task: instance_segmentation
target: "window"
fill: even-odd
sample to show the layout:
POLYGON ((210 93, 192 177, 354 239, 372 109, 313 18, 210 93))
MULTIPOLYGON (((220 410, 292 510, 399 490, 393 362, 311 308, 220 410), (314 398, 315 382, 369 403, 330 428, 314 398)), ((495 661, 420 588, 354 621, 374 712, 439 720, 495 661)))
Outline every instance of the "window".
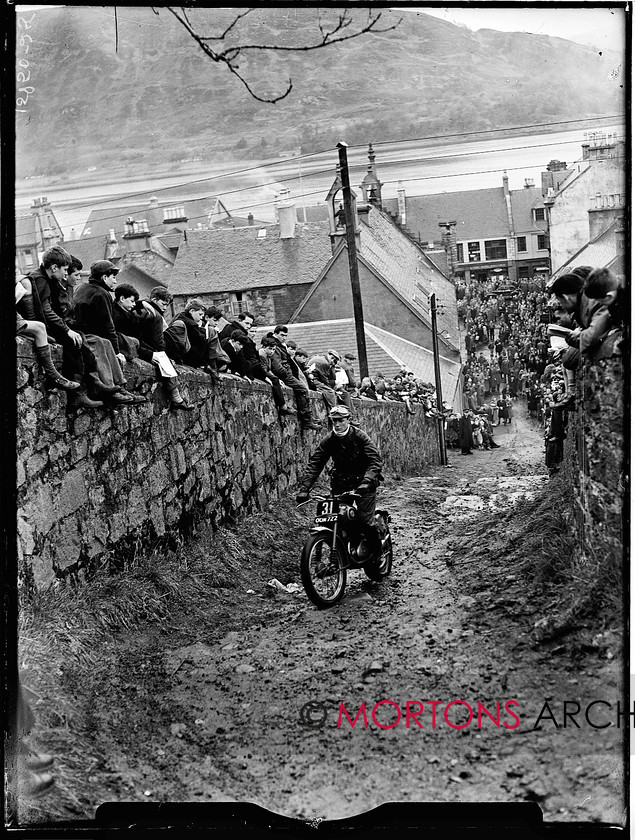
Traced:
POLYGON ((242 312, 247 311, 248 307, 248 301, 243 300, 243 292, 230 293, 230 310, 232 315, 236 316, 242 312))
POLYGON ((33 255, 32 251, 29 249, 24 251, 24 263, 26 267, 32 267, 34 264, 33 255))
POLYGON ((517 248, 518 252, 527 252, 527 242, 525 236, 518 236, 517 239, 517 248))
POLYGON ((534 211, 534 217, 535 221, 543 221, 546 219, 545 212, 545 208, 535 208, 534 211))
POLYGON ((538 250, 548 250, 548 237, 545 235, 537 235, 537 244, 538 250))
POLYGON ((506 259, 507 255, 506 246, 506 239, 500 239, 496 240, 485 241, 485 256, 486 260, 495 260, 506 259))
POLYGON ((468 242, 468 250, 469 262, 476 262, 481 260, 480 252, 480 242, 476 241, 477 242, 468 242))
POLYGON ((457 246, 457 261, 462 263, 464 260, 463 243, 458 243, 457 246))

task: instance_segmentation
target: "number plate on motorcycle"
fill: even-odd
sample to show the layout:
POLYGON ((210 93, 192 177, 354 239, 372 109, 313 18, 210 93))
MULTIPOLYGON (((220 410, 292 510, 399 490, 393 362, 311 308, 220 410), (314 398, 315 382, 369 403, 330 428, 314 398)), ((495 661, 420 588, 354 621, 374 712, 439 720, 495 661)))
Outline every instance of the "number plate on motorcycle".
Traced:
POLYGON ((314 522, 317 524, 333 523, 337 521, 338 517, 338 514, 328 514, 326 515, 319 515, 315 517, 314 522))
POLYGON ((334 510, 334 505, 335 503, 333 499, 327 499, 318 503, 317 510, 316 512, 318 516, 323 515, 329 514, 333 514, 334 510))

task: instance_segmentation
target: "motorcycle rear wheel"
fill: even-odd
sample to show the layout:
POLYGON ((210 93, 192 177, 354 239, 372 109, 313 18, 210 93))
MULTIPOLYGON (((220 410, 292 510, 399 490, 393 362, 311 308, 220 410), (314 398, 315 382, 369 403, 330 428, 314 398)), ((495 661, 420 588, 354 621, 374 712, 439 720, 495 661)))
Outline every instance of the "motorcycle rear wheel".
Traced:
POLYGON ((380 581, 389 575, 392 569, 393 557, 393 550, 391 536, 389 532, 382 541, 383 546, 382 555, 377 559, 371 561, 363 567, 366 574, 372 581, 380 581))
POLYGON ((338 603, 344 595, 347 577, 346 569, 342 568, 344 559, 341 555, 342 549, 337 543, 334 551, 332 547, 332 537, 321 534, 311 534, 303 547, 300 563, 301 579, 309 600, 320 609, 328 608, 338 603))

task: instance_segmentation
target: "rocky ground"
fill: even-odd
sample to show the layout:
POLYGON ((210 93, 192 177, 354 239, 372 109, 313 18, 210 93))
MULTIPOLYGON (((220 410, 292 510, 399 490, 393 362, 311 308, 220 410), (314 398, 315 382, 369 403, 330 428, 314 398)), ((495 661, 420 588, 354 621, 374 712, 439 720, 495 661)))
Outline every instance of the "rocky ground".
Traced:
POLYGON ((168 611, 161 621, 146 621, 114 634, 94 651, 92 669, 60 665, 60 683, 72 697, 74 711, 66 721, 38 732, 40 746, 58 755, 58 791, 37 803, 22 802, 21 814, 25 822, 93 817, 95 806, 108 801, 249 801, 290 817, 336 819, 356 814, 388 801, 534 801, 540 804, 546 820, 624 822, 622 730, 614 726, 621 683, 621 628, 586 622, 565 635, 541 637, 546 605, 535 594, 531 558, 523 554, 529 502, 548 489, 541 431, 519 403, 512 425, 496 428, 497 451, 450 452, 449 465, 414 478, 390 477, 378 502, 391 511, 395 551, 393 574, 380 584, 371 583, 361 571, 350 574, 345 600, 330 611, 317 611, 301 591, 288 594, 266 586, 271 577, 298 583, 299 542, 279 548, 263 539, 234 575, 211 583, 207 597, 168 611), (564 701, 580 703, 579 728, 562 718, 564 701), (592 723, 612 722, 606 729, 593 729, 584 718, 584 710, 593 699, 612 703, 589 711, 592 723), (368 728, 361 715, 354 727, 340 713, 342 703, 352 719, 365 702, 368 728), (478 702, 493 716, 500 701, 500 728, 484 712, 478 727, 478 702), (468 726, 466 705, 445 706, 456 699, 469 704, 475 714, 468 726), (422 723, 405 717, 407 701, 422 723), (541 713, 547 701, 553 717, 541 713))

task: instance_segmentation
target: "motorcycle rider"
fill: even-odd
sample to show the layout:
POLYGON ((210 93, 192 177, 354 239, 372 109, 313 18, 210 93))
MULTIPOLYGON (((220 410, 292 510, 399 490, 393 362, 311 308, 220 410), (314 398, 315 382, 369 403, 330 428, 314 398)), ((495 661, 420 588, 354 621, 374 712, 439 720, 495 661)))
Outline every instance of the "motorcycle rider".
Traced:
POLYGON ((363 524, 363 535, 366 539, 369 552, 376 557, 380 557, 382 550, 381 540, 375 524, 375 512, 376 488, 383 479, 381 472, 383 461, 381 454, 365 432, 351 424, 349 409, 343 405, 337 405, 328 413, 333 425, 332 431, 323 438, 311 454, 304 474, 300 481, 295 501, 300 504, 308 500, 310 491, 329 459, 333 461, 334 467, 331 473, 331 488, 336 495, 348 491, 354 491, 362 495, 357 501, 358 514, 363 524))

